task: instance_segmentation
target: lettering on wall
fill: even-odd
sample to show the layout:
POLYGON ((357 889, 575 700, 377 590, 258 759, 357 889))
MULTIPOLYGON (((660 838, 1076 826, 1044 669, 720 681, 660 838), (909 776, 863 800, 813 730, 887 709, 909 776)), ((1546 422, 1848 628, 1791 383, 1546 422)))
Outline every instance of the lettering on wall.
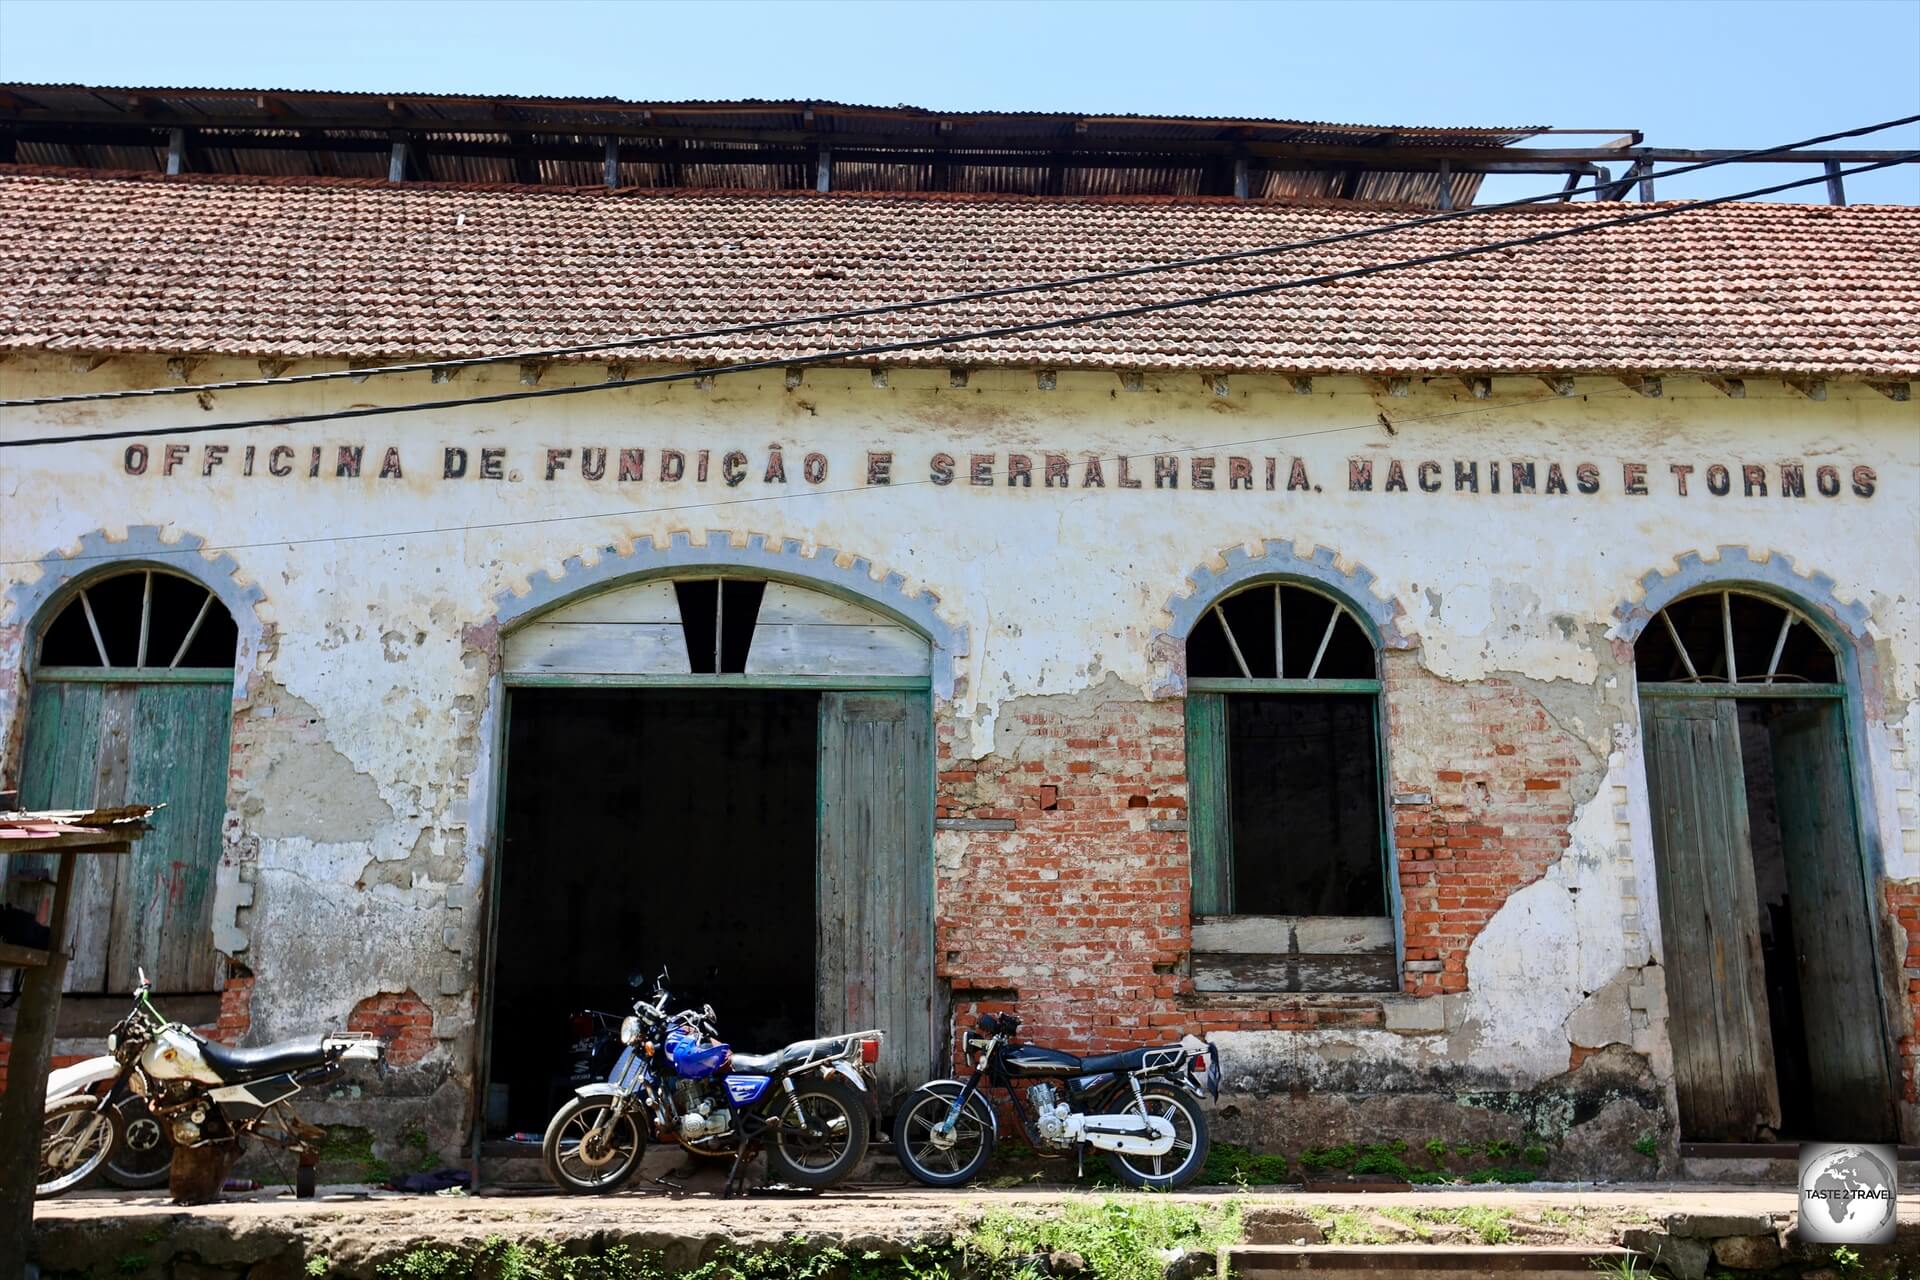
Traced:
POLYGON ((1207 492, 1422 494, 1557 498, 1611 494, 1632 497, 1803 499, 1875 496, 1880 481, 1874 466, 1846 461, 1779 460, 1602 461, 1546 458, 1428 458, 1358 455, 1342 459, 1184 452, 1116 456, 1063 450, 868 450, 837 463, 825 452, 772 444, 756 449, 605 445, 514 448, 465 444, 421 446, 358 442, 248 445, 133 442, 121 453, 121 468, 131 477, 358 482, 370 486, 410 480, 436 483, 517 482, 595 486, 786 486, 876 487, 917 484, 953 490, 1207 492))

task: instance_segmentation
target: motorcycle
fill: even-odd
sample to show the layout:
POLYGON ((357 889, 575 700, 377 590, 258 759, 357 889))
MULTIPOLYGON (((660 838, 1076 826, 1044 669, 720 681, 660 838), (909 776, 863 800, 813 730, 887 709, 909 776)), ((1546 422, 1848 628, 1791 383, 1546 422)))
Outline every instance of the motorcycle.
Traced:
POLYGON ((876 1115, 871 1077, 884 1033, 872 1030, 798 1042, 767 1055, 739 1054, 719 1039, 712 1007, 669 1014, 668 974, 662 970, 650 1000, 636 1000, 619 1033, 624 1049, 606 1081, 581 1087, 550 1121, 543 1142, 543 1159, 551 1179, 570 1192, 610 1193, 637 1172, 647 1138, 676 1142, 695 1154, 733 1156, 722 1198, 733 1195, 747 1159, 764 1145, 770 1175, 778 1181, 814 1188, 830 1186, 850 1175, 864 1157, 876 1115))
MULTIPOLYGON (((142 1098, 123 1084, 109 1091, 112 1108, 117 1111, 121 1140, 100 1171, 107 1182, 124 1189, 148 1189, 166 1184, 171 1172, 173 1144, 142 1098)), ((119 1074, 120 1064, 112 1054, 97 1056, 51 1072, 48 1078, 46 1094, 47 1106, 81 1093, 90 1094, 119 1074)), ((78 1118, 69 1112, 62 1124, 77 1128, 78 1118)))
POLYGON ((324 1131, 299 1119, 288 1101, 294 1094, 333 1079, 354 1062, 384 1063, 385 1043, 362 1033, 323 1033, 252 1049, 231 1049, 198 1036, 187 1026, 167 1020, 152 1003, 150 982, 141 970, 132 1010, 109 1032, 108 1055, 117 1066, 109 1087, 97 1093, 71 1093, 47 1105, 36 1196, 52 1196, 86 1184, 101 1172, 125 1143, 123 1116, 112 1100, 123 1087, 142 1100, 176 1149, 240 1144, 250 1136, 294 1152, 299 1159, 295 1193, 304 1199, 315 1194, 315 1167, 324 1131))
POLYGON ((999 1135, 996 1111, 981 1092, 982 1080, 1003 1091, 1027 1142, 1039 1153, 1073 1151, 1082 1173, 1087 1149, 1101 1151, 1117 1177, 1132 1186, 1167 1189, 1183 1186, 1199 1173, 1206 1160, 1210 1141, 1207 1117, 1197 1104, 1210 1094, 1217 1102, 1221 1075, 1219 1051, 1202 1038, 1188 1036, 1176 1044, 1084 1058, 1016 1040, 1021 1020, 1010 1013, 982 1015, 964 1047, 976 1057, 970 1078, 930 1080, 908 1096, 894 1119, 894 1152, 910 1176, 935 1188, 964 1185, 984 1169, 999 1135), (1027 1081, 1024 1105, 1016 1081, 1027 1081))

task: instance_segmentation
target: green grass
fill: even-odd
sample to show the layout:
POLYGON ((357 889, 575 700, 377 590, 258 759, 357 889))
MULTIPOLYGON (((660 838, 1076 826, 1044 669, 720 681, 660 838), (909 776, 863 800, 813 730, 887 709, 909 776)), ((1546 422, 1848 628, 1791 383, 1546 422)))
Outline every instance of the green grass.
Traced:
POLYGON ((1070 1252, 1083 1258, 1095 1280, 1161 1280, 1165 1267, 1164 1250, 1178 1249, 1219 1254, 1241 1237, 1241 1205, 1231 1201, 1218 1206, 1176 1203, 1149 1195, 1110 1196, 1093 1203, 1069 1203, 1054 1213, 1039 1214, 1007 1210, 990 1211, 963 1243, 967 1253, 978 1255, 991 1273, 1019 1272, 1027 1259, 1043 1253, 1070 1252))
POLYGON ((1210 1186, 1232 1185, 1237 1186, 1263 1185, 1286 1182, 1289 1171, 1289 1161, 1284 1154, 1257 1153, 1247 1148, 1229 1143, 1216 1142, 1211 1147, 1207 1160, 1195 1181, 1197 1185, 1210 1186))

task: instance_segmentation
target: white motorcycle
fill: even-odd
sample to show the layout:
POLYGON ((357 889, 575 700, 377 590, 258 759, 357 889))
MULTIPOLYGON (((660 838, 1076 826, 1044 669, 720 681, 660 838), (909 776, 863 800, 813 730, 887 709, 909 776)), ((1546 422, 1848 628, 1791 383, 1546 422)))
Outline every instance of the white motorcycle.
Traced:
POLYGON ((114 1100, 123 1092, 138 1100, 173 1148, 198 1148, 256 1138, 294 1152, 299 1159, 295 1192, 303 1198, 314 1195, 315 1168, 324 1131, 299 1119, 288 1103, 293 1094, 333 1079, 354 1062, 383 1063, 386 1045, 371 1035, 327 1032, 254 1049, 231 1049, 200 1037, 185 1025, 167 1020, 151 1002, 151 985, 142 970, 132 1010, 108 1035, 108 1054, 53 1074, 50 1080, 35 1196, 48 1198, 85 1185, 104 1172, 128 1143, 126 1115, 114 1100), (53 1098, 55 1079, 66 1092, 53 1098))

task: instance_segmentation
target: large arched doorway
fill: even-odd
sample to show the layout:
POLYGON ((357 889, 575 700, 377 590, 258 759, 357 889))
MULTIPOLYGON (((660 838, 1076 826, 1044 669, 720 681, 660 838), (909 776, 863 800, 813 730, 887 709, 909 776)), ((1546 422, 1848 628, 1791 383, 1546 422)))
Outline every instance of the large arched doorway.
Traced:
POLYGON ((888 1032, 880 1072, 888 1089, 919 1083, 934 1066, 931 645, 918 631, 868 605, 782 579, 698 570, 695 576, 649 578, 564 604, 515 629, 502 643, 508 721, 491 991, 488 1129, 539 1132, 567 1090, 569 1014, 588 1007, 625 1012, 628 976, 670 966, 677 1000, 713 1003, 730 1042, 757 1051, 839 1028, 878 1027, 888 1032))
POLYGON ((1807 615, 1773 596, 1733 587, 1711 589, 1669 602, 1645 627, 1635 645, 1681 1134, 1693 1141, 1753 1142, 1780 1139, 1892 1141, 1896 1132, 1894 1079, 1875 959, 1873 912, 1862 850, 1846 724, 1846 692, 1834 650, 1807 615))
MULTIPOLYGON (((126 857, 80 859, 71 911, 75 936, 65 989, 78 994, 130 991, 142 967, 162 993, 213 992, 221 985, 211 926, 213 892, 222 849, 237 634, 235 622, 219 599, 201 583, 161 568, 141 567, 94 577, 54 603, 32 641, 20 798, 27 810, 88 809, 130 803, 163 803, 147 833, 126 857)), ((18 858, 7 871, 7 900, 33 910, 45 859, 18 858)))

